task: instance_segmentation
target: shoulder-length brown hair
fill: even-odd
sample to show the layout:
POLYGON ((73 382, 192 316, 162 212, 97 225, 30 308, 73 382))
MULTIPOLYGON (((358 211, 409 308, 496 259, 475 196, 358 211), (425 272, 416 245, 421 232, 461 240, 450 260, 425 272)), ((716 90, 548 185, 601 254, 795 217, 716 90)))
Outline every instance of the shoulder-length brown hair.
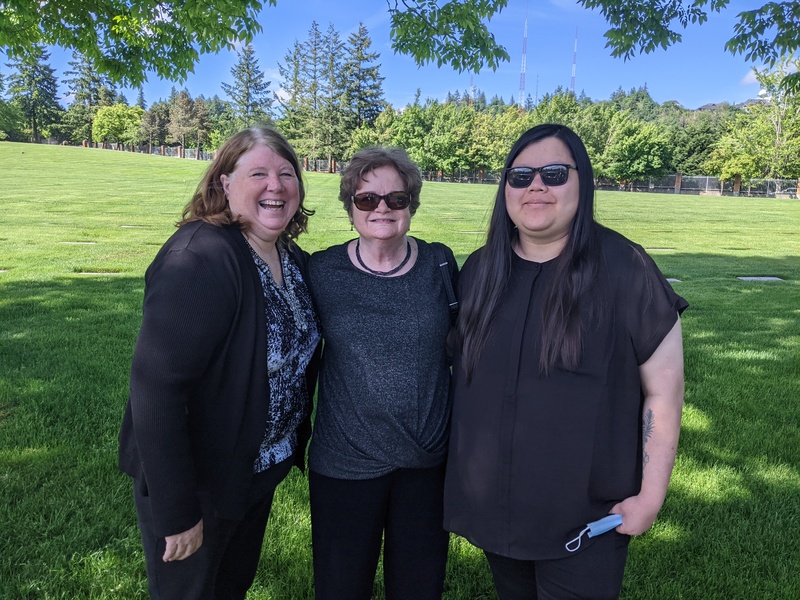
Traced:
POLYGON ((272 150, 291 164, 298 180, 299 200, 298 209, 285 230, 281 235, 281 239, 295 239, 303 232, 307 231, 308 217, 315 212, 304 207, 305 190, 299 162, 294 150, 287 140, 276 130, 264 126, 245 129, 232 136, 219 150, 214 160, 207 170, 192 198, 183 210, 182 220, 176 224, 179 227, 187 223, 199 220, 217 226, 238 223, 244 232, 249 224, 231 213, 220 177, 222 175, 230 175, 235 169, 241 156, 260 144, 272 150))

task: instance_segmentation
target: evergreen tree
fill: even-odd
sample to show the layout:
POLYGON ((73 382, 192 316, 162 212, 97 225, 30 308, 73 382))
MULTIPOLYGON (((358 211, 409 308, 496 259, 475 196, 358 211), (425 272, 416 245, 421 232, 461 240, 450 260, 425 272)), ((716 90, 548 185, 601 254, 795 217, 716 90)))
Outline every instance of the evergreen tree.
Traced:
POLYGON ((302 136, 306 90, 306 84, 303 68, 304 53, 303 46, 299 41, 295 40, 293 47, 284 57, 284 64, 278 64, 283 93, 283 97, 278 98, 281 115, 279 123, 282 131, 292 145, 298 147, 302 136))
POLYGON ((136 105, 145 110, 147 109, 147 105, 145 99, 144 90, 140 87, 138 91, 136 105))
POLYGON ((320 137, 320 151, 328 156, 329 164, 332 159, 341 157, 345 149, 346 143, 346 116, 343 110, 343 102, 346 98, 346 90, 343 79, 343 62, 342 58, 344 44, 334 26, 330 23, 326 35, 322 38, 324 60, 322 64, 320 83, 320 98, 318 122, 320 137))
POLYGON ((259 66, 252 44, 247 44, 238 55, 238 61, 231 70, 233 84, 221 83, 222 88, 231 100, 234 114, 241 128, 249 127, 259 123, 269 122, 273 99, 269 87, 271 82, 265 80, 265 76, 259 66))
POLYGON ((47 64, 50 55, 41 45, 34 45, 31 49, 30 53, 7 64, 18 71, 9 77, 9 91, 12 103, 16 105, 21 113, 33 141, 39 142, 43 129, 58 121, 62 110, 57 99, 57 89, 58 83, 54 73, 54 69, 47 64))
POLYGON ((194 122, 194 131, 196 138, 196 158, 200 159, 201 148, 205 145, 209 138, 211 123, 210 117, 203 99, 204 98, 200 97, 195 99, 193 112, 194 122))
POLYGON ((380 64, 374 64, 380 56, 379 52, 370 52, 372 42, 365 26, 361 22, 357 31, 349 36, 348 40, 347 57, 345 64, 345 74, 351 117, 355 129, 364 124, 372 125, 378 115, 384 110, 386 103, 383 98, 382 82, 384 78, 380 76, 380 64))
POLYGON ((304 91, 301 115, 302 115, 301 128, 303 140, 300 144, 301 153, 305 154, 310 160, 315 160, 320 156, 322 143, 319 136, 320 86, 322 76, 323 58, 323 40, 317 22, 313 20, 307 39, 303 46, 303 52, 301 73, 304 80, 304 91))
POLYGON ((99 73, 90 60, 80 52, 73 52, 73 60, 67 62, 71 68, 63 73, 70 77, 65 79, 64 82, 73 98, 73 103, 84 107, 72 109, 65 125, 71 132, 68 137, 76 141, 74 136, 80 136, 80 140, 85 139, 92 143, 92 127, 95 114, 99 106, 109 106, 113 104, 110 97, 113 93, 116 97, 116 88, 106 75, 99 73), (85 119, 85 123, 80 123, 80 118, 85 119))
POLYGON ((181 90, 175 97, 169 108, 169 123, 168 125, 169 137, 173 143, 178 143, 185 148, 187 139, 192 134, 195 127, 195 104, 187 90, 181 90))
POLYGON ((151 105, 150 109, 143 115, 140 125, 140 135, 141 139, 149 144, 151 153, 153 146, 160 146, 166 144, 168 134, 169 114, 170 103, 163 101, 157 101, 151 105))

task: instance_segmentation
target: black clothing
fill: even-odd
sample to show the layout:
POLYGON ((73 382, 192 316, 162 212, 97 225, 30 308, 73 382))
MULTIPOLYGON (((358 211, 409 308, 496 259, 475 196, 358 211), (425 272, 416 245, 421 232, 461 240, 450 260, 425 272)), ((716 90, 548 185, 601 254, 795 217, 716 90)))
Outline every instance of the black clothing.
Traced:
MULTIPOLYGON (((583 353, 578 367, 572 371, 556 366, 547 377, 539 374, 540 336, 545 291, 553 284, 554 261, 538 264, 514 256, 509 283, 470 382, 466 378, 458 349, 455 355, 453 417, 445 489, 445 527, 486 551, 521 560, 557 559, 571 555, 564 547, 587 523, 605 516, 614 504, 639 492, 642 478, 642 394, 639 370, 670 331, 687 303, 675 293, 642 248, 609 229, 600 230, 602 253, 599 283, 593 293, 600 294, 606 310, 594 320, 584 319, 583 353)), ((472 285, 474 269, 482 248, 467 260, 460 275, 461 293, 472 285)))
MULTIPOLYGON (((163 537, 187 531, 208 514, 223 519, 240 519, 246 511, 246 495, 254 476, 253 467, 265 434, 270 395, 267 364, 267 335, 263 290, 258 270, 238 225, 217 227, 198 221, 181 226, 165 243, 146 272, 143 320, 133 357, 129 400, 120 433, 119 469, 133 477, 141 495, 149 496, 153 534, 163 537)), ((310 399, 314 396, 315 360, 307 371, 308 403, 298 433, 296 464, 302 465, 310 428, 310 399)), ((294 243, 287 247, 297 265, 304 270, 307 257, 294 243)))
MULTIPOLYGON (((327 476, 344 479, 364 479, 382 476, 398 468, 429 468, 443 463, 447 446, 449 370, 444 342, 450 327, 450 314, 442 276, 430 244, 417 239, 418 258, 408 273, 393 277, 375 276, 357 269, 348 258, 346 243, 314 254, 309 262, 312 295, 321 320, 324 340, 324 356, 320 372, 318 403, 309 455, 309 469, 327 476)), ((444 247, 453 267, 456 263, 449 248, 444 247)))

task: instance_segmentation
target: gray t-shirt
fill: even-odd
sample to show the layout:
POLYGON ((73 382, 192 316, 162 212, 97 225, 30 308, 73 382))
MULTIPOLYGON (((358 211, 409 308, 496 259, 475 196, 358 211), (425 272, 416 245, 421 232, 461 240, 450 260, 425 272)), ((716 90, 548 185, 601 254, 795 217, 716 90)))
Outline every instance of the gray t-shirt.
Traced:
MULTIPOLYGON (((309 456, 309 469, 325 476, 343 479, 366 479, 379 477, 399 468, 429 468, 441 464, 445 459, 450 411, 448 398, 450 371, 447 361, 445 343, 450 324, 448 303, 441 272, 430 245, 418 239, 418 259, 409 272, 397 277, 376 276, 357 269, 347 256, 347 245, 338 245, 312 255, 309 266, 312 295, 321 320, 324 346, 319 382, 317 411, 309 456)), ((445 249, 449 259, 455 269, 451 250, 445 249)))

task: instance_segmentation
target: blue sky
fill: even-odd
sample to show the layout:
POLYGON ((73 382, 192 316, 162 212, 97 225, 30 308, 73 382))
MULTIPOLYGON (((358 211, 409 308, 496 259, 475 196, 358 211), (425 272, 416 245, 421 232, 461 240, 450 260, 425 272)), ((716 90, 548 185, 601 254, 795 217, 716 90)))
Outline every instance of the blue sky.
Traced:
MULTIPOLYGON (((575 90, 595 100, 606 100, 620 85, 625 91, 645 85, 656 102, 676 100, 686 108, 695 109, 705 104, 723 102, 738 103, 757 96, 759 88, 751 72, 752 64, 725 51, 724 44, 731 37, 737 13, 759 6, 761 2, 733 0, 723 14, 712 13, 706 23, 683 31, 683 42, 672 47, 625 61, 611 57, 602 34, 609 28, 599 13, 585 9, 570 0, 510 0, 507 7, 489 23, 490 29, 509 52, 511 60, 494 71, 487 69, 472 75, 472 84, 489 98, 496 94, 508 101, 519 96, 524 23, 528 18, 526 93, 535 98, 554 91, 560 85, 566 89, 570 87, 576 31, 578 35, 575 90)), ((421 88, 421 98, 444 99, 448 91, 464 91, 470 87, 470 74, 432 65, 418 68, 411 58, 392 53, 389 35, 389 17, 383 0, 306 0, 302 1, 278 0, 278 7, 264 7, 259 18, 264 30, 254 40, 256 55, 273 91, 279 91, 278 65, 296 40, 305 41, 313 20, 323 33, 331 23, 344 40, 363 22, 370 34, 373 49, 379 53, 385 98, 397 109, 413 102, 416 89, 421 88)), ((188 89, 192 95, 224 96, 219 83, 232 81, 230 70, 237 58, 234 51, 215 55, 204 55, 186 82, 167 82, 150 73, 144 88, 147 103, 166 98, 172 87, 188 89)), ((50 61, 60 79, 72 54, 54 48, 50 61)), ((136 90, 123 90, 130 103, 136 100, 136 90)))

